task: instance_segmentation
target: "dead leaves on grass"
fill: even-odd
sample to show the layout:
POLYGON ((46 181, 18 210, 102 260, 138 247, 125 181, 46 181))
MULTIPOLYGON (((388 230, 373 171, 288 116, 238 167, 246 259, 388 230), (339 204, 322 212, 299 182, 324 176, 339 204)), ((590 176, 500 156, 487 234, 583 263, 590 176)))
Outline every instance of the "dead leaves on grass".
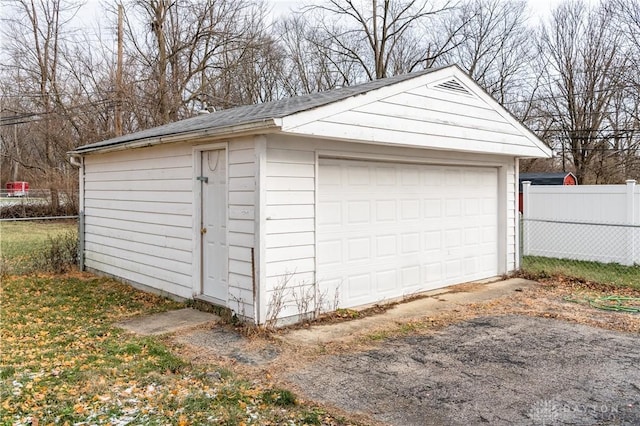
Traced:
POLYGON ((0 417, 3 424, 25 425, 64 424, 84 425, 105 424, 115 425, 136 424, 251 424, 314 423, 325 415, 298 405, 282 404, 281 396, 291 403, 291 397, 274 391, 269 385, 243 381, 226 374, 207 374, 206 366, 191 366, 175 356, 162 341, 155 338, 132 336, 112 327, 113 323, 138 314, 156 312, 180 306, 174 302, 134 290, 127 286, 108 280, 70 274, 62 276, 14 277, 2 283, 3 308, 0 349, 0 417))

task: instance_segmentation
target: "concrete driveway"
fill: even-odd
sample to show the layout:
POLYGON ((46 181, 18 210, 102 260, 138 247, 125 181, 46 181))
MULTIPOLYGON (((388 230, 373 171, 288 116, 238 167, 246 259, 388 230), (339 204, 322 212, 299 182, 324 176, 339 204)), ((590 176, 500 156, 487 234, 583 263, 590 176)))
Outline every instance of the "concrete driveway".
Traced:
POLYGON ((289 373, 287 379, 310 399, 332 405, 351 413, 361 413, 378 421, 395 425, 547 425, 558 424, 581 425, 640 425, 640 339, 637 334, 617 332, 554 319, 511 315, 478 318, 449 326, 433 334, 391 339, 380 343, 377 349, 323 357, 297 371, 289 373))

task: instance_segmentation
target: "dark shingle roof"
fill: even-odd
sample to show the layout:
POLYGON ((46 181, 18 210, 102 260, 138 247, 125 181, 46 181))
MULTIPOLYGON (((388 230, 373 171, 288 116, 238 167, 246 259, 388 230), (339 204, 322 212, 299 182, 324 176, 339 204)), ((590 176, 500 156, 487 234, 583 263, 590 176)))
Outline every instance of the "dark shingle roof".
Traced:
POLYGON ((138 141, 183 134, 206 130, 220 129, 232 126, 237 126, 265 122, 322 106, 375 90, 387 86, 414 78, 434 71, 441 68, 433 68, 428 70, 381 79, 362 84, 301 96, 293 97, 266 103, 238 107, 202 115, 119 137, 83 146, 76 149, 71 153, 83 153, 138 141))
POLYGON ((540 173, 521 173, 519 176, 519 183, 520 191, 522 191, 522 182, 526 181, 530 181, 532 185, 564 185, 564 180, 567 175, 571 175, 575 178, 573 174, 569 172, 556 172, 546 173, 542 172, 540 173))

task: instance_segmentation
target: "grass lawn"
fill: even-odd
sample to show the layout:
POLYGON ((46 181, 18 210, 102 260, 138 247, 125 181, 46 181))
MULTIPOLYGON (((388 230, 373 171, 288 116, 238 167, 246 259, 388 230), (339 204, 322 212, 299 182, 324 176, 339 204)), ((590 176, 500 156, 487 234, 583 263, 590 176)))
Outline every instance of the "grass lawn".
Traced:
POLYGON ((0 340, 0 425, 53 424, 181 424, 319 424, 326 420, 326 414, 315 408, 296 404, 294 395, 287 391, 241 380, 225 370, 216 371, 216 367, 193 366, 174 356, 160 338, 136 337, 112 326, 114 322, 136 315, 156 312, 181 307, 178 303, 135 290, 128 286, 87 274, 76 273, 65 276, 14 276, 5 279, 2 286, 2 322, 0 340))
POLYGON ((32 268, 33 264, 34 258, 45 249, 50 238, 70 233, 77 233, 77 225, 76 221, 48 221, 30 221, 0 222, 0 256, 2 260, 2 269, 6 268, 8 273, 22 273, 27 272, 32 268))
POLYGON ((629 287, 640 290, 640 266, 627 266, 616 264, 603 264, 603 263, 550 258, 529 256, 523 257, 522 267, 523 271, 534 276, 565 276, 578 278, 603 284, 610 284, 622 287, 629 287))
MULTIPOLYGON (((246 380, 225 369, 212 365, 193 365, 172 353, 170 342, 159 337, 137 337, 115 327, 114 323, 133 316, 181 308, 182 304, 137 290, 112 280, 84 273, 73 272, 63 275, 46 274, 4 275, 0 292, 0 425, 200 425, 339 424, 343 423, 318 408, 300 403, 291 392, 278 388, 265 378, 259 382, 246 380)), ((2 224, 2 256, 9 262, 29 256, 46 245, 47 236, 76 226, 39 222, 2 224)))

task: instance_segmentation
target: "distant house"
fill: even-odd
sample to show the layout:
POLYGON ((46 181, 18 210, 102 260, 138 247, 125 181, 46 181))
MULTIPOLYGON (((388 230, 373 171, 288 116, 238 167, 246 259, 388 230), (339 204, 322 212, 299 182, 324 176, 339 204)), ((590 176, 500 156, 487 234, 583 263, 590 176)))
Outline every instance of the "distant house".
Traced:
POLYGON ((517 170, 519 158, 551 157, 549 148, 478 86, 459 67, 450 66, 279 101, 224 110, 78 148, 69 154, 80 164, 83 258, 88 269, 120 278, 142 288, 185 298, 201 299, 228 308, 248 320, 261 324, 276 317, 291 322, 318 310, 353 307, 399 298, 404 295, 505 274, 518 268, 517 196, 517 170))
POLYGON ((573 173, 569 172, 560 172, 558 173, 521 173, 519 176, 519 210, 521 214, 523 210, 522 182, 526 181, 530 181, 532 185, 578 185, 577 179, 573 173))

